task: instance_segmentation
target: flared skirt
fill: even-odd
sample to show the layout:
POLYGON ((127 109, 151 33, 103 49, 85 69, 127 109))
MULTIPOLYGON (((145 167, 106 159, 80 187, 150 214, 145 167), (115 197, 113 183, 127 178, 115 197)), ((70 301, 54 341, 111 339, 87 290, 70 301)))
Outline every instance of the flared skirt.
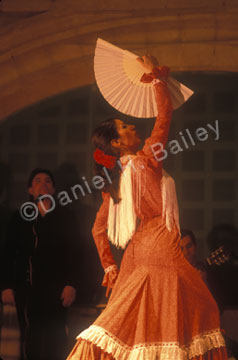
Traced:
POLYGON ((179 232, 175 228, 171 233, 167 230, 161 218, 157 217, 142 222, 139 228, 125 251, 121 265, 120 272, 106 308, 91 326, 78 335, 76 344, 67 360, 113 360, 169 360, 212 359, 216 360, 227 359, 224 341, 220 327, 219 312, 214 299, 200 275, 198 271, 187 262, 182 253, 179 244, 179 232))

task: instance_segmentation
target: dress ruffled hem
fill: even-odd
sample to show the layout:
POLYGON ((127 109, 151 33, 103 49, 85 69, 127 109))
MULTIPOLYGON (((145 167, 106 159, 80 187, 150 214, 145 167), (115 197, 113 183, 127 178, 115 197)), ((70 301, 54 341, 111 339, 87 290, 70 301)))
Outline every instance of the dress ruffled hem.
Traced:
MULTIPOLYGON (((193 338, 191 342, 184 346, 180 346, 178 342, 164 342, 140 344, 130 347, 122 342, 103 328, 95 325, 92 325, 80 334, 77 339, 92 343, 101 349, 106 353, 111 355, 116 360, 148 360, 146 359, 154 360, 158 359, 163 360, 169 360, 173 359, 180 360, 189 360, 197 358, 201 359, 203 355, 214 349, 225 347, 224 339, 219 328, 205 333, 200 334, 193 338)), ((68 357, 70 359, 80 359, 74 351, 75 356, 68 357)), ((223 357, 217 357, 217 359, 223 359, 223 357)))

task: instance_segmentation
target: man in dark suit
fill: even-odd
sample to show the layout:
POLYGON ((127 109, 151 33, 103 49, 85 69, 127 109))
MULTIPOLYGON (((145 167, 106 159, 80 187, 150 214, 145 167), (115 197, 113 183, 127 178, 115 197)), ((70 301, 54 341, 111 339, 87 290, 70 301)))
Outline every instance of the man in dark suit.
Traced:
POLYGON ((2 300, 4 304, 16 304, 21 332, 22 354, 20 359, 29 360, 62 360, 67 356, 66 315, 66 309, 75 301, 78 275, 76 264, 76 258, 80 255, 75 251, 77 242, 79 244, 78 226, 72 213, 64 206, 57 206, 54 196, 55 190, 55 184, 53 176, 48 169, 35 169, 30 176, 28 184, 28 191, 30 198, 27 211, 18 211, 13 217, 9 227, 3 263, 2 284, 2 300))

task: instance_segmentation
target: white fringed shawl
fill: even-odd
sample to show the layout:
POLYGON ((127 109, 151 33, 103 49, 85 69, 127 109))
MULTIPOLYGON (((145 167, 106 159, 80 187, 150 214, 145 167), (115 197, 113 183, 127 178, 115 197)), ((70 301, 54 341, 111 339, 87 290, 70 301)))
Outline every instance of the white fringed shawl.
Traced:
MULTIPOLYGON (((132 192, 132 171, 137 171, 138 192, 136 201, 140 203, 141 193, 141 179, 140 172, 144 170, 135 169, 132 163, 133 159, 128 162, 121 175, 120 182, 120 202, 115 205, 111 197, 110 199, 108 221, 108 236, 111 243, 124 249, 135 232, 137 219, 134 207, 132 192)), ((162 216, 167 228, 170 233, 175 225, 179 229, 179 213, 174 180, 166 171, 162 170, 161 186, 162 204, 162 216)))
POLYGON ((115 205, 111 197, 110 199, 108 221, 108 236, 110 241, 115 245, 124 249, 134 233, 136 228, 136 216, 134 208, 132 192, 132 176, 131 172, 134 171, 131 164, 132 160, 130 160, 123 171, 121 175, 120 182, 120 197, 121 199, 119 203, 116 204, 115 205))
POLYGON ((179 219, 179 212, 177 198, 176 193, 176 189, 174 180, 163 168, 162 171, 161 185, 162 207, 162 217, 164 220, 167 228, 170 233, 175 225, 176 225, 179 231, 180 231, 179 219))

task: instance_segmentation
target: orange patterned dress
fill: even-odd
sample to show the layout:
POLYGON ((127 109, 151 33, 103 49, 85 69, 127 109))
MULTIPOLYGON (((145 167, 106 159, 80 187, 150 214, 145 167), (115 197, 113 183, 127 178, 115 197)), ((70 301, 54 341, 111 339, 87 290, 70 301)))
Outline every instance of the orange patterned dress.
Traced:
MULTIPOLYGON (((126 249, 122 261, 119 274, 111 294, 107 307, 91 326, 78 335, 76 344, 68 358, 68 360, 208 360, 221 360, 227 359, 224 341, 220 328, 218 308, 210 292, 197 271, 185 260, 179 245, 180 235, 176 226, 169 232, 162 217, 162 204, 160 182, 162 174, 162 161, 156 160, 150 146, 159 143, 165 145, 167 140, 172 112, 170 97, 165 81, 155 83, 154 87, 156 92, 158 108, 158 115, 151 136, 147 139, 143 148, 132 161, 135 168, 132 193, 135 200, 140 185, 140 201, 134 201, 136 215, 140 219, 140 223, 126 249), (136 183, 140 178, 140 184, 136 183)), ((111 253, 107 233, 107 224, 109 205, 109 194, 103 194, 103 202, 98 212, 93 229, 93 233, 103 268, 110 270, 115 263, 111 253)), ((153 71, 152 78, 158 77, 158 71, 153 71)), ((107 271, 103 282, 107 284, 108 274, 107 271)))

